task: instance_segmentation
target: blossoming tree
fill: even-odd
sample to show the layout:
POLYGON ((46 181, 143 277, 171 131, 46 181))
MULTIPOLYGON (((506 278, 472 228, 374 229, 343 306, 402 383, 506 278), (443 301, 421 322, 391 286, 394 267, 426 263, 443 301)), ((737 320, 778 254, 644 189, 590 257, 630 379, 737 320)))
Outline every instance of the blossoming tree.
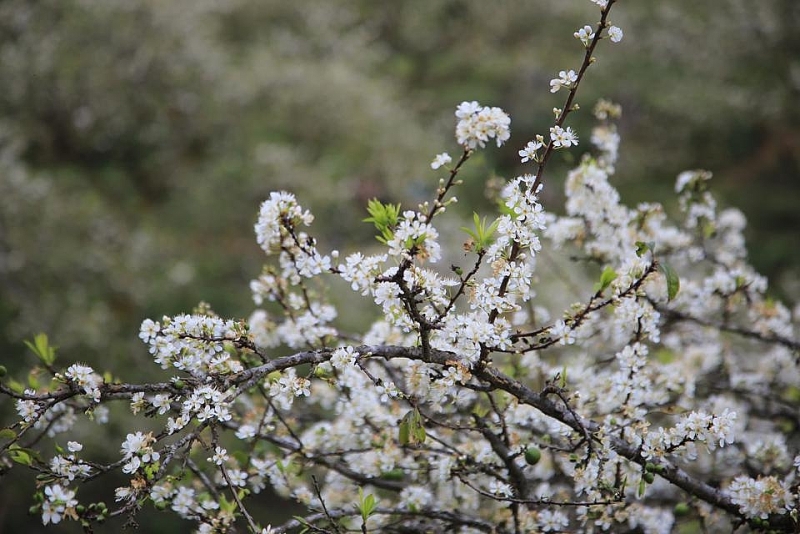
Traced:
POLYGON ((724 532, 743 527, 758 531, 794 532, 798 530, 800 353, 789 308, 765 297, 766 281, 748 265, 743 240, 744 217, 737 209, 718 210, 708 188, 709 172, 689 170, 676 181, 682 217, 671 223, 659 204, 623 205, 611 183, 620 139, 613 124, 620 107, 602 100, 595 108, 598 125, 589 136, 594 147, 567 176, 565 215, 555 215, 539 202, 552 153, 579 145, 579 136, 565 121, 579 108, 575 98, 600 41, 620 42, 624 32, 609 21, 614 0, 595 0, 600 20, 573 33, 585 53, 578 69, 563 70, 550 83, 551 92, 567 94, 547 135, 537 135, 518 151, 532 171, 507 182, 497 194, 497 214, 475 216, 457 253, 447 250, 437 227, 456 198, 460 172, 476 151, 509 141, 511 119, 502 109, 464 101, 456 110, 459 155, 437 154, 430 167, 442 176, 430 200, 412 210, 374 200, 366 207, 382 250, 341 256, 313 238, 313 215, 289 192, 275 192, 262 204, 255 229, 258 243, 270 260, 251 287, 257 309, 247 321, 221 319, 205 304, 190 314, 143 321, 139 335, 166 376, 162 383, 123 383, 80 363, 60 367, 45 335, 37 336, 29 345, 40 361, 38 383, 25 385, 6 377, 0 384, 0 394, 14 400, 19 418, 0 431, 0 458, 4 471, 14 466, 38 473, 32 509, 45 525, 76 520, 89 532, 95 523, 119 517, 133 524, 140 509, 150 507, 194 521, 198 532, 545 532, 672 532, 681 524, 693 532, 724 532), (113 463, 99 463, 69 432, 79 417, 106 423, 112 401, 126 401, 134 415, 148 417, 147 430, 130 428, 113 463), (356 294, 379 308, 376 321, 361 334, 342 330, 325 287, 333 277, 345 280, 356 294), (280 525, 262 526, 251 506, 252 497, 267 488, 302 504, 307 512, 280 525), (80 501, 81 484, 119 470, 127 477, 110 504, 80 501), (543 285, 542 252, 561 257, 564 284, 556 293, 576 300, 565 306, 547 297, 554 289, 543 285), (54 452, 36 448, 43 435, 64 437, 54 452), (568 262, 582 267, 566 273, 568 262))

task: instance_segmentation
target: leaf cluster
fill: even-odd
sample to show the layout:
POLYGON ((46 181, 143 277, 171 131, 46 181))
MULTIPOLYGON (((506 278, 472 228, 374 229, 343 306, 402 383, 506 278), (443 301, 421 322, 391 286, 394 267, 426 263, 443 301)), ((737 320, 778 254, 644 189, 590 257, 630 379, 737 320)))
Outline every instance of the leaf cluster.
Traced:
POLYGON ((363 222, 372 222, 380 234, 375 238, 383 244, 387 244, 394 236, 394 230, 399 222, 400 214, 400 204, 385 204, 377 199, 372 199, 368 201, 367 210, 370 216, 364 219, 363 222))

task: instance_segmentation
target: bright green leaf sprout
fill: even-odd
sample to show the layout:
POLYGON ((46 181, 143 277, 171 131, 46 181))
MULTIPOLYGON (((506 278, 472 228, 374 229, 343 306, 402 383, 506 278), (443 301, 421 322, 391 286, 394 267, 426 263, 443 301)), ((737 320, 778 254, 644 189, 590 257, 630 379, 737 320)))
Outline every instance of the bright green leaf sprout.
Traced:
POLYGON ((495 219, 487 228, 487 222, 485 216, 482 220, 477 213, 473 213, 474 230, 464 226, 462 229, 472 238, 472 249, 477 253, 483 252, 491 245, 493 241, 492 237, 499 224, 499 220, 495 219))
POLYGON ((363 488, 359 488, 359 500, 357 507, 361 515, 363 523, 365 524, 374 511, 377 506, 377 502, 375 496, 372 494, 364 495, 363 488))
POLYGON ((381 235, 375 237, 380 243, 387 244, 394 236, 394 229, 397 225, 399 221, 400 210, 401 204, 384 204, 375 198, 368 201, 367 211, 371 217, 363 219, 363 222, 372 222, 381 235))
POLYGON ((606 266, 601 274, 600 280, 595 286, 595 291, 600 292, 604 291, 617 277, 617 273, 612 267, 606 266))
POLYGON ((45 365, 50 366, 55 362, 56 347, 49 346, 48 337, 45 333, 39 333, 34 338, 33 343, 27 340, 23 341, 26 345, 45 365))

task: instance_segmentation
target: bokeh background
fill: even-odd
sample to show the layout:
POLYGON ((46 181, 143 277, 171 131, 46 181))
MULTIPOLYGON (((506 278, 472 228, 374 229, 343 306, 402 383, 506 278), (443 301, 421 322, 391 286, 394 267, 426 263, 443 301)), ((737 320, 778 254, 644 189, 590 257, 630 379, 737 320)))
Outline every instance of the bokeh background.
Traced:
MULTIPOLYGON (((346 250, 373 242, 363 206, 374 197, 411 206, 429 197, 438 177, 428 166, 436 152, 459 153, 453 138, 454 106, 465 99, 502 107, 512 115, 512 139, 505 148, 484 150, 468 167, 458 210, 489 209, 482 187, 488 177, 512 177, 526 171, 515 153, 537 133, 545 133, 563 94, 550 95, 549 81, 559 69, 577 68, 583 51, 571 32, 597 20, 597 8, 588 0, 407 0, 388 2, 365 0, 36 0, 0 1, 0 361, 20 380, 34 361, 21 342, 41 331, 49 335, 65 365, 79 360, 131 381, 162 377, 136 336, 141 319, 187 311, 204 299, 223 316, 247 317, 253 308, 247 282, 258 275, 263 258, 251 231, 260 202, 274 189, 291 189, 317 215, 320 247, 346 250)), ((776 298, 797 299, 800 255, 800 4, 794 0, 673 0, 669 2, 618 2, 611 20, 626 32, 621 44, 602 43, 578 99, 584 110, 571 119, 582 140, 578 151, 558 153, 546 176, 545 206, 558 212, 564 173, 588 145, 592 105, 603 96, 623 105, 621 157, 615 180, 627 202, 660 201, 673 210, 673 178, 684 169, 705 168, 714 172, 712 187, 723 205, 736 205, 747 215, 752 262, 771 279, 770 291, 776 298)), ((33 477, 14 473, 0 484, 0 531, 20 531, 33 488, 33 477)), ((98 441, 99 456, 115 460, 123 422, 109 426, 110 436, 87 429, 85 439, 98 441)), ((145 514, 142 525, 146 532, 182 532, 190 526, 145 514)), ((11 421, 13 404, 0 399, 0 416, 11 421)), ((353 326, 364 319, 358 315, 342 319, 353 326)), ((101 485, 78 496, 110 491, 101 485)), ((62 525, 52 531, 78 531, 62 525)))

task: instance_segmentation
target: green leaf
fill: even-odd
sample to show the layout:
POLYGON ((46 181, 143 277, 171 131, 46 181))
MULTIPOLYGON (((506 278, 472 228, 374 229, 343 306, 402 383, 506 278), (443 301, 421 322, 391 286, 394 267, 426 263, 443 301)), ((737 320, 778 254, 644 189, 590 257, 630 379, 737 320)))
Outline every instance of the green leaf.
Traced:
POLYGON ((636 253, 638 257, 642 257, 645 253, 649 251, 651 252, 655 252, 655 242, 646 242, 638 241, 634 244, 636 244, 636 253))
POLYGON ((357 507, 361 515, 363 522, 366 523, 367 519, 371 516, 377 506, 377 502, 375 496, 372 494, 364 495, 363 488, 359 488, 359 500, 357 507))
POLYGON ((18 394, 23 394, 23 393, 26 388, 26 386, 20 382, 16 380, 12 379, 10 379, 8 383, 8 385, 12 391, 18 394))
POLYGON ((401 421, 399 428, 399 440, 401 445, 416 445, 424 443, 426 436, 426 432, 423 426, 422 418, 420 412, 415 408, 407 412, 401 421))
POLYGON ((237 505, 236 501, 232 499, 230 500, 227 499, 224 494, 220 494, 219 498, 220 510, 228 512, 232 514, 236 511, 237 505))
POLYGON ((364 500, 364 509, 366 510, 367 516, 371 514, 375 507, 375 503, 376 499, 375 500, 374 494, 368 494, 364 500))
POLYGON ((473 218, 474 228, 462 227, 461 229, 467 233, 471 238, 473 242, 473 250, 476 252, 481 252, 490 246, 493 241, 493 235, 499 224, 499 219, 495 219, 492 223, 487 226, 486 218, 481 219, 477 213, 473 212, 473 218))
POLYGON ((599 283, 595 284, 595 292, 601 292, 603 291, 618 277, 616 272, 612 267, 606 266, 602 272, 599 283))
POLYGON ((30 389, 37 390, 42 386, 39 380, 35 369, 29 373, 28 378, 28 385, 30 389))
POLYGON ((473 407, 472 414, 480 418, 483 418, 487 416, 490 410, 486 405, 477 404, 473 407))
POLYGON ((399 428, 399 441, 401 445, 408 445, 410 442, 410 425, 411 425, 409 416, 412 412, 408 412, 403 418, 400 423, 399 428))
POLYGON ((0 439, 7 439, 11 440, 16 439, 17 435, 15 431, 10 428, 2 428, 4 429, 0 429, 0 439))
POLYGON ((680 288, 680 280, 678 275, 674 269, 669 265, 665 263, 659 263, 659 270, 663 273, 666 278, 667 283, 668 299, 670 301, 674 299, 678 293, 680 288))
POLYGON ((610 267, 605 267, 601 275, 600 283, 602 288, 604 289, 607 287, 616 279, 617 275, 614 269, 610 267))
POLYGON ((56 347, 51 347, 47 339, 47 334, 43 333, 38 333, 33 338, 33 343, 26 340, 25 343, 42 362, 46 365, 52 365, 56 360, 56 347))
POLYGON ((49 345, 48 338, 45 333, 40 333, 34 336, 33 343, 27 340, 23 341, 26 345, 45 365, 49 366, 53 364, 55 360, 56 348, 49 345))
POLYGON ((375 237, 380 242, 385 244, 394 237, 394 229, 398 224, 400 212, 400 204, 393 205, 391 204, 384 204, 376 199, 368 200, 367 210, 370 216, 362 220, 365 222, 372 222, 381 235, 375 237))
POLYGON ((147 464, 144 468, 144 472, 146 480, 153 481, 159 470, 160 466, 160 462, 155 462, 147 464))
POLYGON ((15 462, 19 464, 27 466, 32 466, 33 460, 29 450, 21 448, 15 446, 11 446, 8 451, 10 458, 15 462))
POLYGON ((423 426, 419 425, 414 431, 413 435, 413 439, 416 444, 423 444, 426 439, 426 432, 423 426))

